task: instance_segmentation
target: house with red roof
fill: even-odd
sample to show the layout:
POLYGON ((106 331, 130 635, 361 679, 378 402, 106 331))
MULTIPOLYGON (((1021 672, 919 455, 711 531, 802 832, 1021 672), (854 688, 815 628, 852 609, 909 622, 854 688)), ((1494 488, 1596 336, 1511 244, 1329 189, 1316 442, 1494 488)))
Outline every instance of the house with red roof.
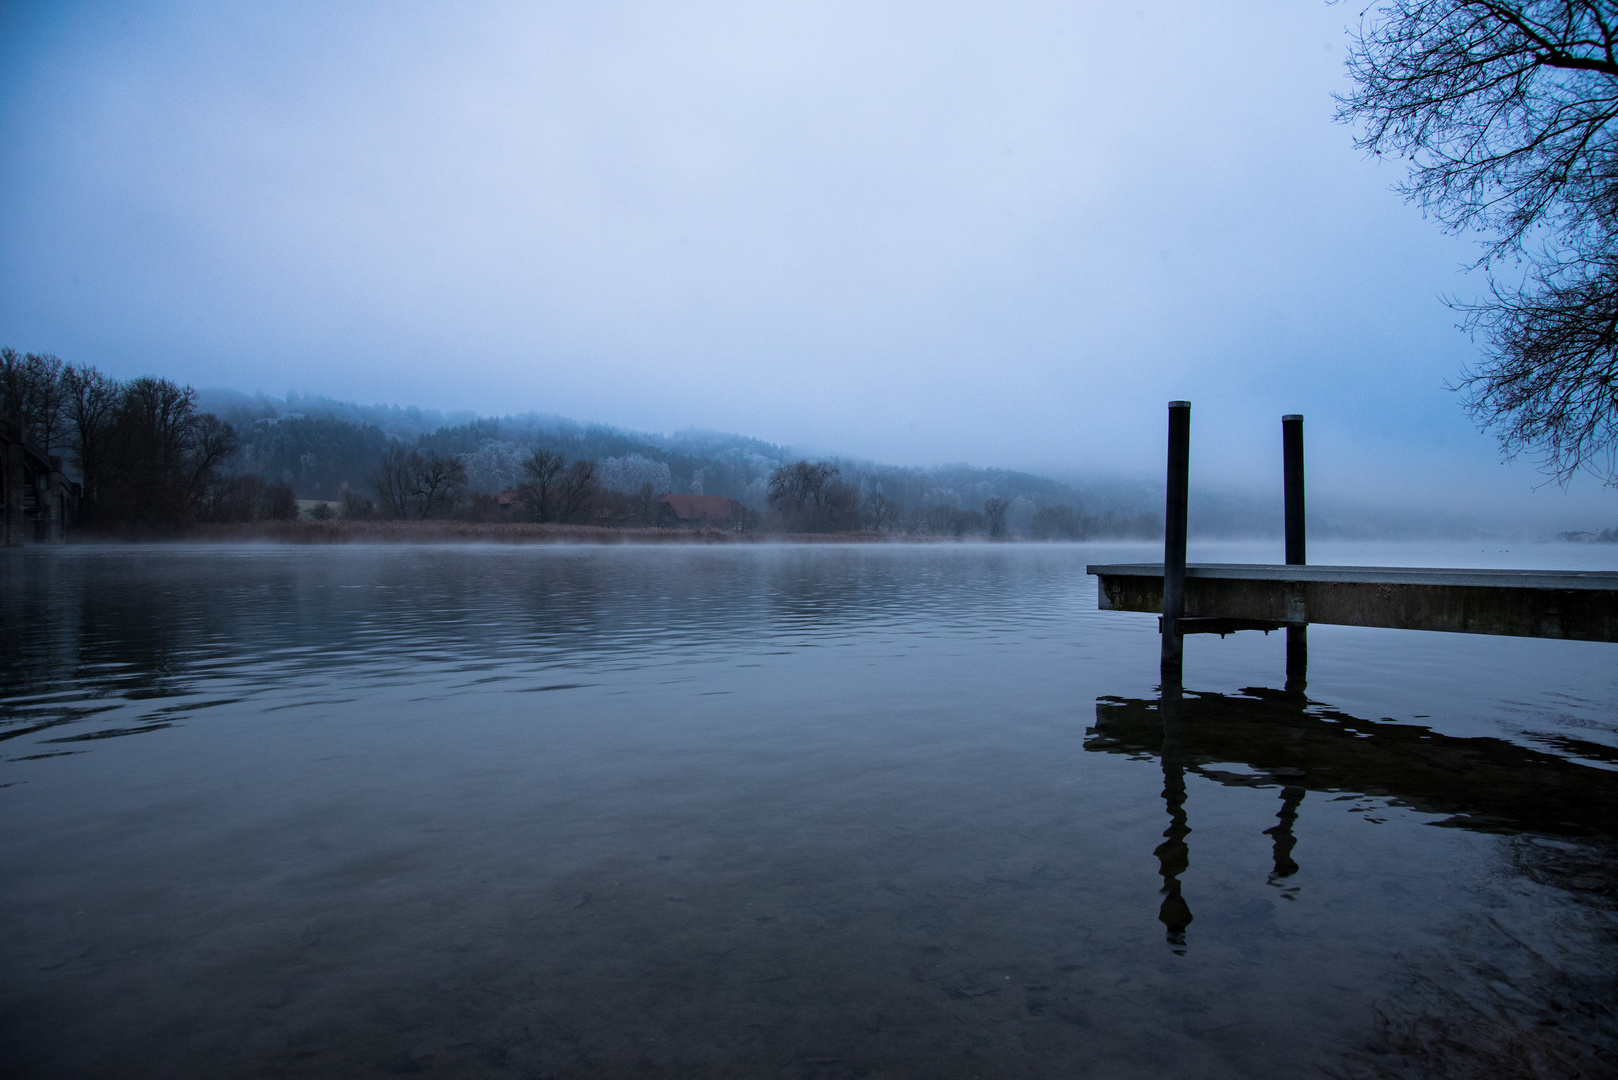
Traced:
POLYGON ((691 495, 668 493, 658 497, 661 508, 659 524, 665 526, 740 528, 746 508, 737 499, 721 496, 691 495))

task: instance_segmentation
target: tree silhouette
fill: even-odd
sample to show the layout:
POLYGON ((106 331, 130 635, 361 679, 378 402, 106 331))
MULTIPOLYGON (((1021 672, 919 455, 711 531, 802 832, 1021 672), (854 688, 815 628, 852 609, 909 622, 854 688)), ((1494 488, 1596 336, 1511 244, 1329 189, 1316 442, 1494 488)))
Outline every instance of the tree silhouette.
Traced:
POLYGON ((1451 230, 1478 229, 1492 234, 1477 265, 1489 274, 1490 299, 1456 306, 1485 347, 1485 359, 1458 382, 1472 416, 1496 430, 1508 455, 1531 452, 1549 474, 1564 483, 1581 468, 1618 484, 1618 125, 1618 10, 1610 0, 1394 0, 1363 26, 1349 58, 1356 91, 1340 100, 1339 118, 1361 124, 1360 147, 1409 159, 1411 174, 1402 191, 1451 230))

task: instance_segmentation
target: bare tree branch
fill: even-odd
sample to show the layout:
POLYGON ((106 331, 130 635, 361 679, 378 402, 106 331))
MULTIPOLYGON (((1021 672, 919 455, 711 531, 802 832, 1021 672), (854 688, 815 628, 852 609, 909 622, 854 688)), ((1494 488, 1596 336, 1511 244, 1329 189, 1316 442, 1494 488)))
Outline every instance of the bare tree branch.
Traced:
POLYGON ((1450 229, 1491 232, 1477 266, 1490 271, 1491 299, 1462 307, 1469 328, 1485 347, 1485 359, 1457 383, 1474 418, 1497 431, 1507 455, 1530 454, 1560 483, 1584 469, 1618 485, 1618 399, 1612 383, 1618 359, 1618 120, 1618 3, 1613 0, 1392 0, 1363 25, 1348 62, 1357 90, 1339 100, 1339 118, 1359 125, 1359 147, 1408 159, 1412 171, 1400 190, 1450 229), (1507 259, 1526 266, 1519 284, 1501 284, 1493 269, 1507 259))

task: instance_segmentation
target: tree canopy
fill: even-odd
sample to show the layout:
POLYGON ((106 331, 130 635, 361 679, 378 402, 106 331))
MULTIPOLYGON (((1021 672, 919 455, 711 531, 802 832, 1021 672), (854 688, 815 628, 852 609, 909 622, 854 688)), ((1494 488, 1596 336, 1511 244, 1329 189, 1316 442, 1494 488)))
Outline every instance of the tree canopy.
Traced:
POLYGON ((1618 3, 1589 0, 1393 0, 1364 21, 1348 61, 1357 89, 1340 100, 1340 118, 1360 124, 1359 145, 1375 153, 1399 155, 1411 163, 1403 192, 1451 230, 1480 230, 1490 234, 1478 265, 1488 273, 1488 299, 1455 305, 1484 347, 1484 359, 1457 382, 1475 419, 1497 431, 1508 454, 1530 453, 1562 483, 1584 468, 1618 485, 1618 101, 1618 3))

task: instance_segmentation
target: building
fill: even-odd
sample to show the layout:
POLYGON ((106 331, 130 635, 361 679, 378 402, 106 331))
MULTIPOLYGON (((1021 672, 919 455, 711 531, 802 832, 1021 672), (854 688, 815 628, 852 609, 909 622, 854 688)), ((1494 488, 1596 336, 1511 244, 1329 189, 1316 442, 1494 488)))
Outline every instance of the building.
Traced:
POLYGON ((60 543, 64 539, 69 516, 77 507, 79 485, 68 481, 63 472, 63 458, 48 455, 26 439, 20 426, 14 423, 0 423, 0 540, 7 546, 19 546, 27 542, 60 543))
POLYGON ((661 507, 659 524, 663 526, 688 527, 710 527, 740 529, 746 509, 737 499, 721 496, 687 495, 668 493, 657 497, 661 507))

